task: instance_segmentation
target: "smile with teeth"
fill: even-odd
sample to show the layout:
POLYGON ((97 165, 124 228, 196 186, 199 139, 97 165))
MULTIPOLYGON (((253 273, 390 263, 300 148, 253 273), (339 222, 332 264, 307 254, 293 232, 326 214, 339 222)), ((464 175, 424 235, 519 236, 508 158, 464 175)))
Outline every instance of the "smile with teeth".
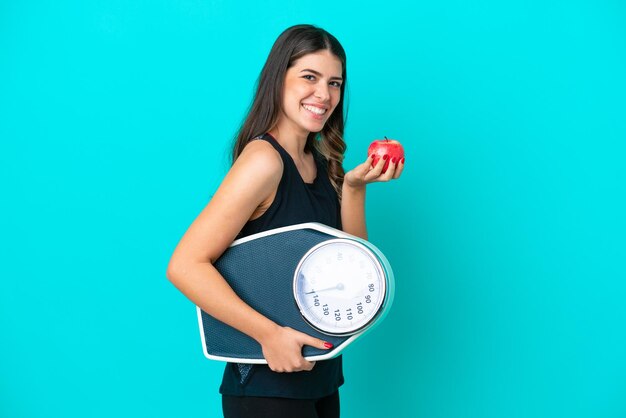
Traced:
POLYGON ((303 104, 302 107, 303 107, 307 110, 317 115, 322 115, 326 113, 327 109, 324 109, 316 107, 303 104))

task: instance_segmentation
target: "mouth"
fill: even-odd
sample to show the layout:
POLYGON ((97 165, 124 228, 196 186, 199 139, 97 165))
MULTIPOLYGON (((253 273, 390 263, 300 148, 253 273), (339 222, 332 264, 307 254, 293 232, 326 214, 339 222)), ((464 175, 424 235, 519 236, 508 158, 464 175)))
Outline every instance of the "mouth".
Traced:
POLYGON ((319 120, 323 119, 325 114, 327 113, 328 109, 324 108, 322 108, 310 105, 302 104, 302 107, 315 119, 319 120))

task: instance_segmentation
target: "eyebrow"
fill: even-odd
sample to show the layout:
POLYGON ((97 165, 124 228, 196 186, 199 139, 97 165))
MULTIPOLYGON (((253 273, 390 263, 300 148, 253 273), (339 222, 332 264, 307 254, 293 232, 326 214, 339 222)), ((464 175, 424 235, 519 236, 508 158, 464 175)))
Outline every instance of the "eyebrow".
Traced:
MULTIPOLYGON (((323 75, 319 72, 311 69, 304 69, 299 72, 303 72, 307 71, 312 73, 316 75, 321 77, 323 75)), ((342 77, 334 76, 335 77, 330 77, 330 80, 338 80, 343 81, 343 79, 342 77)))

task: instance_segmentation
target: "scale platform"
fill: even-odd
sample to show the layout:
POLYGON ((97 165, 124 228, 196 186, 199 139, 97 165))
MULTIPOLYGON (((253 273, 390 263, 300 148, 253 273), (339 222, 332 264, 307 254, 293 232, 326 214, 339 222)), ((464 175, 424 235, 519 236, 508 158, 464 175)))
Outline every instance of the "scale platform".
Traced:
MULTIPOLYGON (((386 316, 394 298, 394 276, 386 257, 370 242, 319 223, 304 223, 262 232, 234 241, 214 265, 241 299, 262 314, 278 324, 295 329, 333 344, 333 349, 323 350, 308 346, 303 346, 303 355, 309 362, 334 358, 351 343, 368 332, 386 316)), ((261 346, 249 336, 215 319, 197 307, 199 325, 204 354, 209 359, 230 362, 260 364, 267 363, 263 356, 261 346)))

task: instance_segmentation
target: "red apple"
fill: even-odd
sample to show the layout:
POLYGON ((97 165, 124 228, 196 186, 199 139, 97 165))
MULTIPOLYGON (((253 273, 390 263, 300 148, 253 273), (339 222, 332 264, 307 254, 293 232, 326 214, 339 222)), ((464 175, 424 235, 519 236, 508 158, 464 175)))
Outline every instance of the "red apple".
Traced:
POLYGON ((395 159, 396 165, 404 156, 404 150, 401 144, 396 140, 390 139, 384 138, 386 139, 375 140, 371 143, 368 149, 368 156, 374 154, 374 158, 372 163, 372 167, 378 163, 379 159, 384 157, 386 154, 388 157, 383 167, 382 173, 384 173, 388 170, 389 162, 393 159, 395 159))

